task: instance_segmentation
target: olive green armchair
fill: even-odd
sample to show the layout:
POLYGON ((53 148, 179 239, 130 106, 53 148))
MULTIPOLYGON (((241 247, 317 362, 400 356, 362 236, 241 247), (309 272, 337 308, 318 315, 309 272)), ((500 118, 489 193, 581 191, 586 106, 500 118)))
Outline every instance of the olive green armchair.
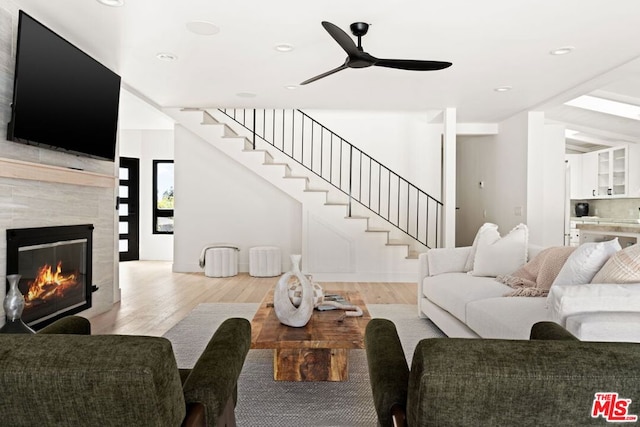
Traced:
POLYGON ((234 409, 237 397, 237 381, 250 345, 250 324, 246 319, 230 318, 221 324, 193 368, 189 370, 178 370, 170 341, 159 337, 112 335, 90 335, 90 324, 86 319, 76 316, 69 316, 51 324, 34 335, 0 334, 0 424, 15 426, 235 426, 234 409))
POLYGON ((394 324, 386 319, 374 319, 368 324, 365 335, 365 345, 375 408, 380 426, 576 426, 605 425, 609 422, 634 421, 640 413, 640 345, 632 343, 615 343, 581 342, 556 323, 542 322, 533 325, 530 340, 459 339, 451 338, 423 339, 417 346, 409 370, 394 324))

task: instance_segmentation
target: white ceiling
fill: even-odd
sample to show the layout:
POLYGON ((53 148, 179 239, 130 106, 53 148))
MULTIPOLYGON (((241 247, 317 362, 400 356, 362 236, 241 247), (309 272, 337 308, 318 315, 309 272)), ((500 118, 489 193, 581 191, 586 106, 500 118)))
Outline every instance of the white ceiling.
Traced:
MULTIPOLYGON (((353 0, 304 2, 291 0, 240 0, 223 2, 208 0, 125 0, 124 7, 107 7, 94 0, 13 0, 22 9, 121 75, 125 85, 160 106, 199 107, 244 107, 383 110, 429 110, 455 106, 459 122, 497 122, 521 111, 539 108, 551 111, 549 117, 557 121, 574 120, 588 128, 598 127, 593 118, 558 105, 571 98, 597 88, 640 100, 640 74, 635 59, 640 57, 640 0, 484 0, 439 0, 353 0), (381 68, 349 69, 294 90, 284 88, 343 64, 346 55, 320 24, 325 19, 348 31, 351 22, 362 21, 372 24, 363 41, 364 50, 380 58, 428 59, 454 62, 452 67, 441 71, 421 72, 381 68), (187 30, 187 22, 209 21, 221 29, 217 35, 199 36, 187 30), (549 55, 550 50, 565 46, 575 46, 573 53, 561 56, 549 55), (157 60, 156 53, 168 52, 178 56, 174 62, 157 60), (292 52, 280 53, 273 48, 282 42, 295 46, 292 52), (512 91, 498 93, 493 89, 500 86, 512 86, 512 91), (238 93, 255 93, 254 98, 238 97, 238 93)), ((637 125, 628 131, 640 137, 637 125)), ((610 131, 621 130, 615 123, 610 131)))

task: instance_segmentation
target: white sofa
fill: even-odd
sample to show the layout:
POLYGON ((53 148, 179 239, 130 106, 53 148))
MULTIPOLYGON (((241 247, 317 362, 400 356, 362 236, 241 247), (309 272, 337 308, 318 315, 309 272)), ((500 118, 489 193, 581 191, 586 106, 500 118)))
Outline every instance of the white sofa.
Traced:
MULTIPOLYGON (((463 272, 471 247, 431 249, 419 256, 418 303, 419 316, 431 319, 448 337, 519 339, 528 339, 531 327, 535 322, 547 320, 555 321, 568 329, 581 340, 600 341, 627 341, 640 342, 640 283, 620 285, 580 285, 552 287, 548 297, 508 297, 502 296, 513 289, 491 277, 478 277, 463 272)), ((529 261, 539 253, 543 248, 529 245, 528 250, 529 261)))

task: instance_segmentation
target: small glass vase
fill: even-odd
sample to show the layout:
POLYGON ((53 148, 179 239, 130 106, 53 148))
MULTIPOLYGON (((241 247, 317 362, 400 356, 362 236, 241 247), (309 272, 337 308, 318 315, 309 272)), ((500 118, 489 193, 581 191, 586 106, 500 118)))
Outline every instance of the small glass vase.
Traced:
POLYGON ((18 274, 7 275, 7 280, 9 283, 9 290, 8 290, 4 300, 3 306, 5 313, 5 325, 0 329, 0 333, 34 333, 36 332, 24 323, 21 318, 25 305, 24 297, 18 288, 18 284, 21 276, 18 274))

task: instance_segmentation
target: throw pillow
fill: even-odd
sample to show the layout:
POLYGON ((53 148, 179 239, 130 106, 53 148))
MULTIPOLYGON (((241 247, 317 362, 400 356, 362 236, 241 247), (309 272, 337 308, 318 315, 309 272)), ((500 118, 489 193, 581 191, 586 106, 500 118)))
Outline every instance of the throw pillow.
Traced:
POLYGON ((528 227, 524 224, 520 224, 514 228, 505 236, 494 241, 488 239, 480 236, 474 260, 474 265, 471 274, 475 276, 480 276, 495 277, 499 275, 507 275, 512 273, 520 268, 527 262, 528 227))
POLYGON ((617 284, 632 283, 640 283, 640 244, 635 244, 619 251, 612 255, 599 272, 593 278, 591 283, 613 283, 617 284))
POLYGON ((471 249, 466 261, 465 266, 463 271, 466 272, 473 270, 475 256, 477 249, 478 243, 481 239, 485 242, 492 243, 500 239, 500 235, 498 231, 498 225, 491 223, 486 223, 481 226, 476 235, 472 244, 471 249))
POLYGON ((585 243, 579 246, 569 257, 558 274, 552 285, 553 286, 558 286, 584 284, 590 283, 595 275, 603 266, 612 255, 621 249, 617 238, 609 241, 585 243))

